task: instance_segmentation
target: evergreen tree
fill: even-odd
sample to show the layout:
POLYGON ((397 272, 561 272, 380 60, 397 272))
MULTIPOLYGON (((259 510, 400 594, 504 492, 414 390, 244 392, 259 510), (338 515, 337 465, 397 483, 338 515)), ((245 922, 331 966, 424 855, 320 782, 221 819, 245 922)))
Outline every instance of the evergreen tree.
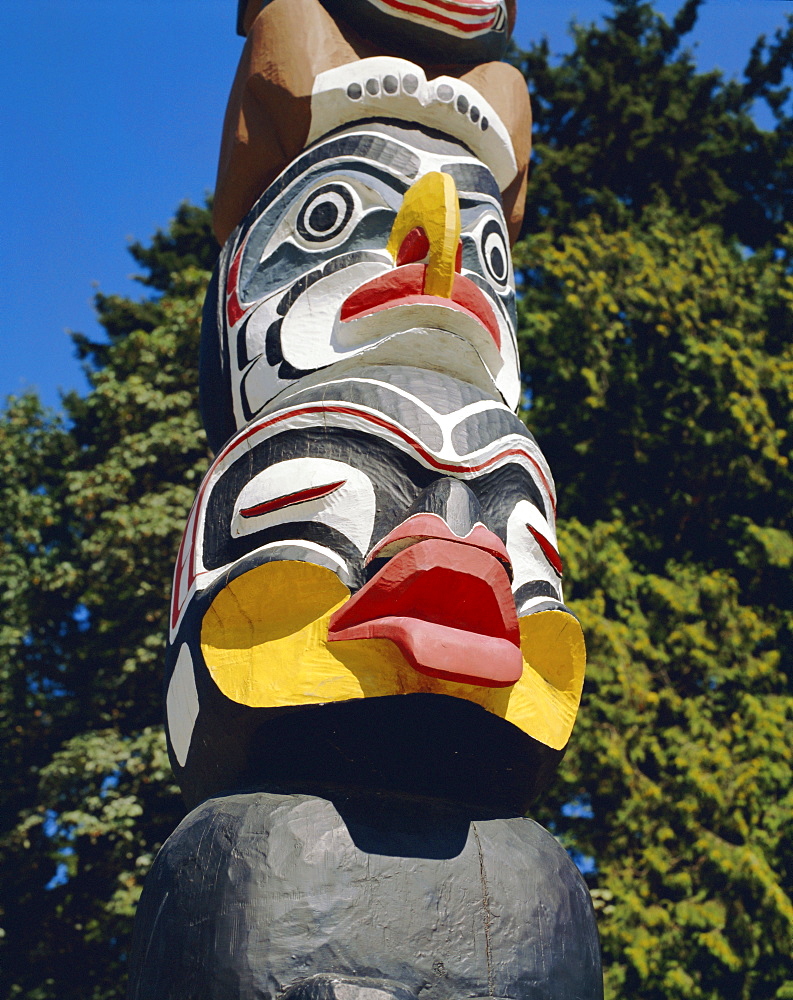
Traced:
POLYGON ((784 76, 793 55, 793 26, 769 40, 759 39, 750 51, 743 81, 724 81, 719 71, 699 73, 685 41, 705 0, 684 0, 670 26, 643 0, 611 0, 613 10, 601 26, 577 27, 574 50, 555 66, 545 41, 513 57, 529 83, 535 117, 532 169, 524 231, 567 231, 573 222, 597 211, 610 225, 638 218, 646 207, 662 196, 679 216, 717 224, 748 247, 757 248, 774 240, 784 223, 793 221, 793 127, 784 76), (752 117, 754 102, 763 102, 773 113, 776 124, 772 132, 759 129, 752 117))
POLYGON ((604 26, 577 29, 574 52, 554 66, 544 44, 518 57, 535 98, 537 160, 529 195, 528 239, 516 250, 527 421, 541 442, 560 485, 561 550, 566 559, 566 595, 583 622, 590 658, 581 715, 555 788, 538 813, 584 864, 599 912, 608 996, 648 1000, 793 997, 793 808, 792 485, 793 384, 790 165, 792 120, 782 72, 790 67, 793 27, 752 48, 743 82, 724 82, 718 73, 699 74, 682 46, 702 1, 687 0, 670 27, 640 0, 616 0, 604 26), (756 99, 767 101, 777 121, 772 132, 761 131, 749 114, 756 99))
POLYGON ((791 619, 791 411, 793 407, 793 347, 768 330, 769 317, 790 310, 792 285, 785 257, 744 256, 713 227, 689 231, 672 215, 654 214, 639 227, 608 233, 595 215, 554 244, 544 234, 523 247, 524 260, 544 272, 543 291, 527 295, 522 303, 528 372, 545 372, 549 380, 526 415, 562 484, 560 547, 566 562, 566 596, 584 624, 589 659, 582 711, 554 791, 540 814, 577 856, 593 859, 589 880, 601 909, 600 926, 609 996, 667 1000, 792 997, 793 909, 789 888, 793 879, 793 715, 791 619))
POLYGON ((77 348, 88 369, 92 389, 84 399, 73 394, 64 399, 64 421, 45 415, 32 395, 11 402, 0 425, 2 444, 0 583, 3 605, 0 736, 6 780, 1 794, 0 993, 29 998, 123 998, 126 956, 135 904, 153 854, 184 814, 168 764, 162 728, 161 678, 171 574, 186 516, 210 456, 197 408, 197 363, 201 305, 216 251, 207 210, 183 205, 166 233, 158 233, 151 247, 132 246, 133 257, 148 271, 141 280, 155 292, 140 304, 114 296, 98 296, 96 307, 108 341, 96 344, 78 335, 77 348))

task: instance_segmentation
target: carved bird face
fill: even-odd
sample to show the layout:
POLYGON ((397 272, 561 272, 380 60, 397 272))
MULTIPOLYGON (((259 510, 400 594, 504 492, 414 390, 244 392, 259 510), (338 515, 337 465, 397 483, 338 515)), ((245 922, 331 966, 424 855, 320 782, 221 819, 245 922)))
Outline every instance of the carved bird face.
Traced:
POLYGON ((446 694, 476 703, 555 751, 565 747, 575 718, 583 680, 584 654, 580 625, 562 604, 561 571, 554 526, 555 494, 550 472, 537 444, 514 413, 470 385, 436 373, 386 365, 310 388, 298 387, 231 440, 218 455, 201 488, 187 526, 174 581, 169 656, 168 725, 178 773, 189 766, 194 727, 207 734, 220 726, 199 719, 224 718, 243 707, 254 711, 415 692, 446 694))
POLYGON ((257 416, 272 399, 300 379, 326 379, 330 367, 336 373, 376 362, 445 371, 515 408, 520 390, 515 327, 515 294, 507 234, 497 185, 490 171, 456 142, 390 124, 362 125, 324 139, 306 152, 269 188, 228 243, 219 266, 217 301, 205 311, 203 342, 202 409, 214 448, 257 416))

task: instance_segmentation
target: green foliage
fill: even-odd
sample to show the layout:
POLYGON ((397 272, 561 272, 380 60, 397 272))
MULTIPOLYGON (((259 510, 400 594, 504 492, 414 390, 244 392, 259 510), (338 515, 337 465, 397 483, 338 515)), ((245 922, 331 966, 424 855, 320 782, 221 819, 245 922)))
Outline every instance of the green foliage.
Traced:
MULTIPOLYGON (((792 30, 752 49, 742 83, 698 72, 683 47, 702 0, 687 0, 670 27, 640 0, 616 0, 603 26, 577 29, 574 52, 555 66, 543 44, 516 58, 529 78, 537 114, 536 159, 528 203, 529 237, 516 251, 527 420, 541 441, 559 485, 566 597, 585 625, 590 661, 581 714, 557 782, 536 813, 578 857, 591 858, 588 877, 600 925, 609 1000, 781 1000, 793 998, 793 808, 793 484, 791 480, 793 395, 791 120, 783 75, 791 64, 792 30), (775 128, 762 132, 749 115, 757 98, 773 108, 775 128)), ((182 205, 168 232, 132 249, 150 296, 139 303, 111 295, 96 299, 107 341, 74 338, 92 379, 87 397, 68 396, 63 419, 44 412, 32 395, 11 401, 0 421, 0 756, 0 992, 25 1000, 120 999, 132 916, 147 865, 182 813, 164 752, 160 678, 171 573, 183 524, 209 455, 197 411, 198 326, 204 287, 216 253, 206 209, 182 205)))
POLYGON ((542 811, 570 848, 596 859, 595 889, 609 996, 673 1000, 773 997, 789 975, 793 941, 793 903, 788 892, 793 878, 793 700, 788 626, 759 607, 741 604, 739 584, 728 573, 670 561, 661 576, 638 570, 624 552, 630 528, 618 519, 586 526, 575 520, 567 522, 560 539, 569 579, 568 594, 586 633, 589 659, 585 703, 554 794, 542 811), (584 797, 594 818, 559 814, 563 804, 584 797))
POLYGON ((604 27, 577 29, 575 52, 554 67, 543 45, 519 58, 536 96, 538 161, 529 198, 529 237, 516 250, 526 419, 542 444, 559 485, 566 598, 583 622, 590 659, 581 713, 555 788, 538 813, 577 857, 586 858, 601 933, 607 993, 612 1000, 762 1000, 790 995, 793 985, 793 641, 793 479, 793 294, 790 184, 791 126, 782 71, 790 66, 793 28, 751 51, 745 81, 724 83, 717 73, 699 74, 681 46, 701 3, 689 0, 669 27, 643 2, 616 0, 604 27), (748 115, 757 97, 767 100, 777 119, 773 132, 762 132, 748 115))
POLYGON ((793 53, 793 27, 768 42, 760 39, 749 54, 744 80, 725 82, 718 71, 700 74, 684 44, 704 0, 685 0, 670 26, 643 0, 612 0, 613 12, 600 27, 576 27, 574 51, 557 66, 552 63, 547 43, 540 43, 515 58, 529 82, 535 117, 533 166, 525 230, 532 232, 551 227, 557 233, 594 211, 612 223, 638 217, 645 206, 663 194, 677 214, 717 224, 754 249, 770 241, 784 222, 793 222, 793 124, 786 103, 789 93, 782 79, 793 53), (773 132, 761 131, 750 116, 755 100, 766 104, 779 120, 773 132))
POLYGON ((558 480, 564 484, 564 511, 589 522, 621 513, 631 524, 633 546, 648 566, 660 570, 670 554, 735 571, 756 600, 793 608, 788 552, 793 544, 790 500, 793 402, 793 279, 788 271, 793 232, 781 233, 776 250, 745 256, 713 227, 691 229, 666 210, 655 208, 628 230, 606 231, 598 215, 577 224, 558 241, 543 233, 521 246, 518 261, 531 275, 520 310, 524 367, 532 394, 531 421, 540 434, 558 480))
POLYGON ((133 910, 151 858, 183 813, 166 757, 162 728, 161 676, 171 575, 186 516, 210 455, 196 406, 200 314, 209 273, 194 266, 196 260, 210 268, 216 249, 210 240, 208 210, 182 206, 169 233, 159 233, 151 249, 132 248, 158 295, 139 304, 113 296, 97 298, 98 315, 107 332, 107 343, 95 344, 80 336, 76 344, 88 367, 92 390, 84 399, 72 394, 64 400, 64 420, 44 414, 33 396, 11 401, 0 425, 2 542, 0 580, 3 607, 0 674, 0 750, 7 779, 0 794, 0 860, 4 874, 0 886, 0 993, 27 998, 121 997, 133 910))

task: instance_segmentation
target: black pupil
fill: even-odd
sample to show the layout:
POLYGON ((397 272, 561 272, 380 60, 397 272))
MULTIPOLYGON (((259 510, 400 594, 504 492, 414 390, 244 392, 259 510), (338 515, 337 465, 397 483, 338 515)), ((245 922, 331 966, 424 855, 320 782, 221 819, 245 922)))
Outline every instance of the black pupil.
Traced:
POLYGON ((503 276, 505 272, 504 263, 504 258, 500 248, 496 247, 491 248, 490 258, 491 266, 495 275, 499 277, 503 276))
POLYGON ((324 200, 311 208, 309 216, 309 226, 314 232, 325 233, 331 230, 337 223, 339 214, 338 207, 332 200, 324 200))

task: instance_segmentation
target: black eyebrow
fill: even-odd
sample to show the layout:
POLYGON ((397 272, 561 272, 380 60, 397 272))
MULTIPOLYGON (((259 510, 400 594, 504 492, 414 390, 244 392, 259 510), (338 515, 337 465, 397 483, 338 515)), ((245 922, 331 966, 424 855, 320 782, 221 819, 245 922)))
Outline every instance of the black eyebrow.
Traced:
POLYGON ((416 177, 420 166, 420 159, 407 148, 382 136, 365 133, 352 133, 319 144, 308 150, 268 187, 253 207, 250 213, 258 218, 291 184, 294 180, 317 163, 347 157, 366 156, 377 162, 378 166, 396 168, 408 178, 416 177))
POLYGON ((494 198, 497 202, 501 203, 501 194, 497 183, 491 172, 485 167, 481 165, 468 163, 449 163, 442 166, 442 171, 452 176, 459 191, 480 193, 494 198))

